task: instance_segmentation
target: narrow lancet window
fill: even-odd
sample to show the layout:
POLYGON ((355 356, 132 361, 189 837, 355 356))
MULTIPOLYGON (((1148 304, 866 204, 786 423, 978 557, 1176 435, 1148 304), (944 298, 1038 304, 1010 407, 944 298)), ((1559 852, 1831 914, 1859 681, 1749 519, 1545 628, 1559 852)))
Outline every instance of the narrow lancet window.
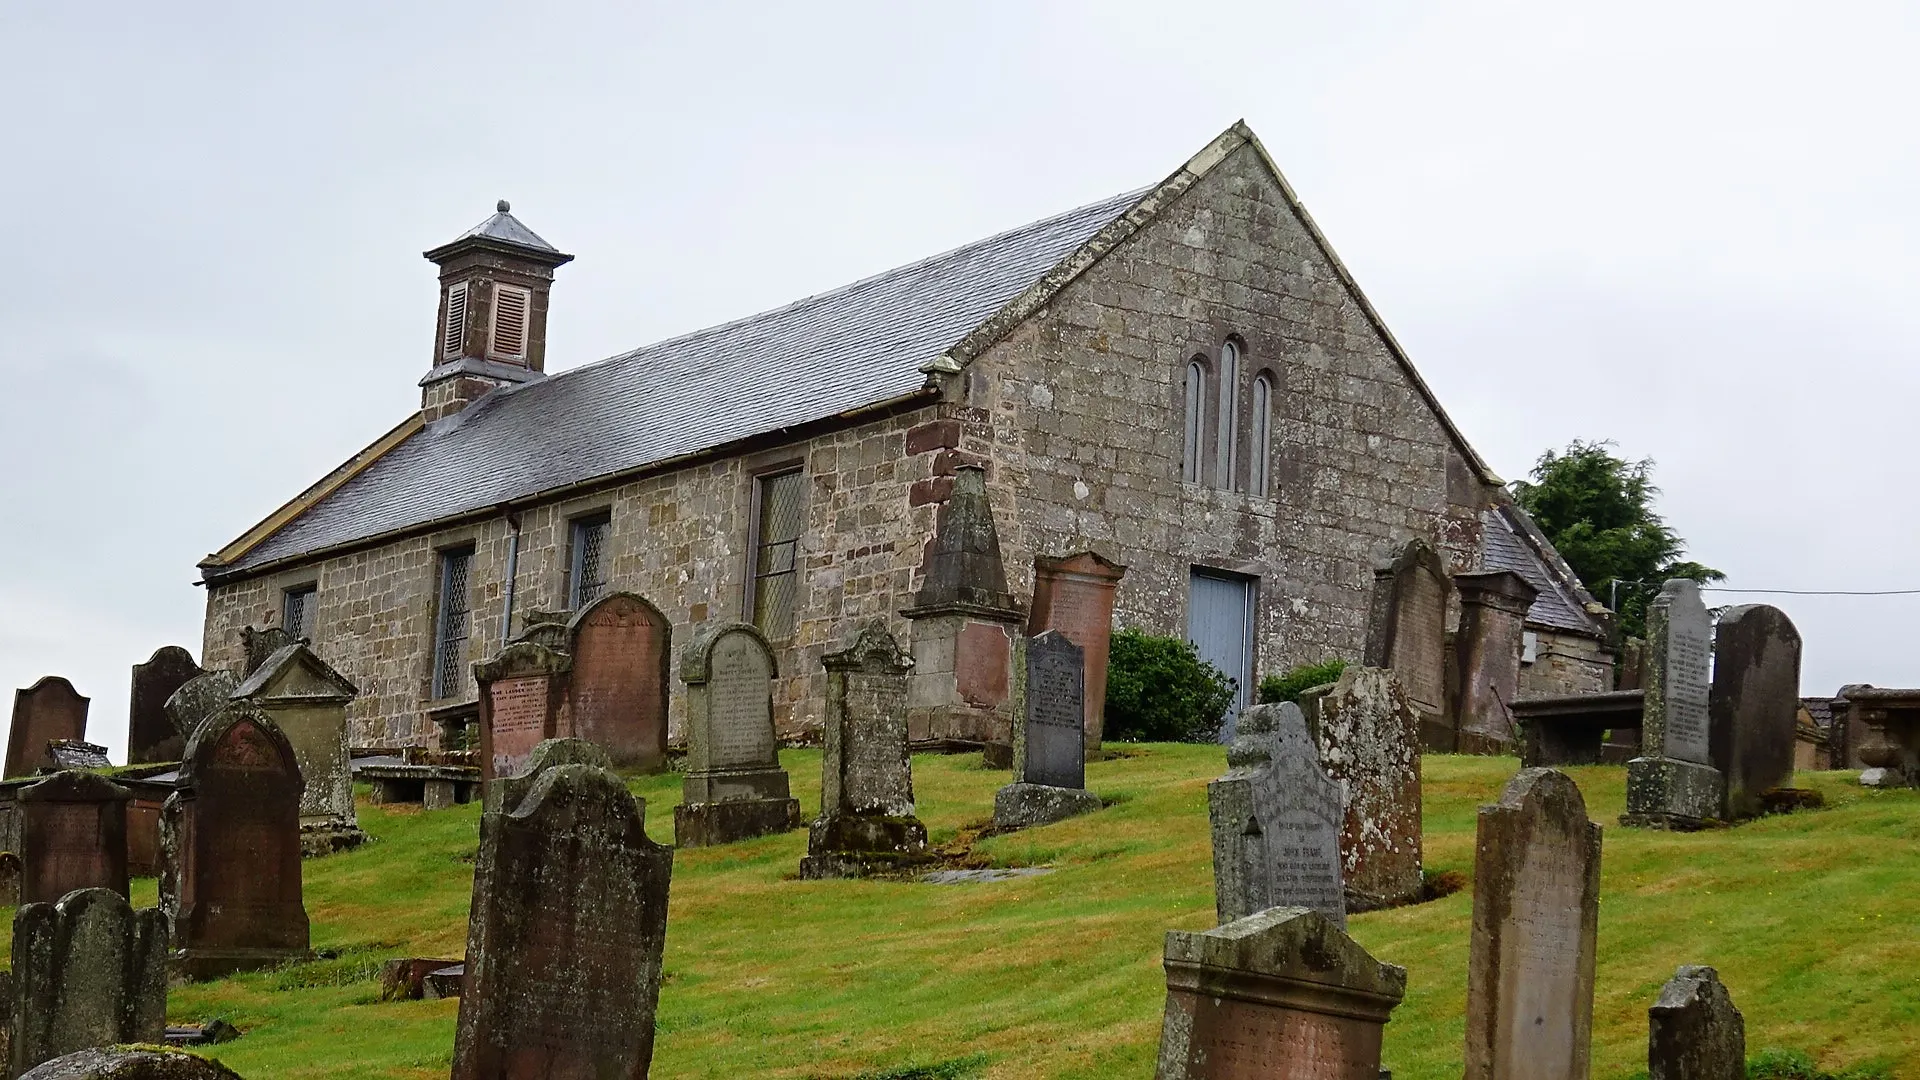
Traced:
POLYGON ((1183 480, 1198 483, 1201 478, 1204 447, 1204 428, 1206 409, 1206 373, 1202 364, 1196 359, 1187 366, 1186 379, 1183 480))
POLYGON ((1252 387, 1250 435, 1248 453, 1248 492, 1254 496, 1265 497, 1269 495, 1272 381, 1269 375, 1264 372, 1255 379, 1252 387))
POLYGON ((1219 407, 1216 431, 1216 486, 1231 490, 1236 474, 1236 459, 1238 428, 1237 403, 1237 384, 1239 373, 1238 348, 1231 340, 1222 344, 1219 355, 1218 373, 1219 381, 1219 407))

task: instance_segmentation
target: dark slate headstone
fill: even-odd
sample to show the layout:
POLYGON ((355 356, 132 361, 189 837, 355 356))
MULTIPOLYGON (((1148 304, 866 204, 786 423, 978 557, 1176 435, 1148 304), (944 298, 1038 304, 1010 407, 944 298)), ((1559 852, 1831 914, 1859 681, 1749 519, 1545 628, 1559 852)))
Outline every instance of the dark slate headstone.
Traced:
POLYGON ((166 702, 187 682, 204 673, 187 649, 170 645, 159 648, 146 663, 133 665, 129 701, 128 763, 132 764, 178 761, 184 747, 185 733, 177 729, 166 713, 166 702))
POLYGON ((771 695, 776 671, 773 651, 756 628, 743 623, 709 625, 701 630, 682 653, 681 678, 685 682, 688 752, 682 802, 675 809, 675 836, 679 847, 706 846, 788 831, 799 826, 800 804, 791 796, 788 774, 780 767, 771 695))
POLYGON ((994 822, 1002 830, 1046 824, 1099 809, 1100 799, 1085 789, 1084 699, 1085 695, 1084 650, 1058 631, 1048 631, 1028 640, 1025 650, 1025 712, 1014 728, 1013 764, 1014 782, 996 792, 994 822))
POLYGON ((216 669, 206 672, 187 681, 165 701, 164 710, 170 723, 182 738, 181 754, 184 755, 185 741, 202 722, 228 705, 240 681, 230 672, 216 669))
POLYGON ((1228 753, 1230 772, 1209 785, 1209 813, 1214 845, 1217 913, 1223 925, 1276 906, 1309 907, 1344 928, 1346 914, 1340 846, 1344 814, 1342 787, 1326 775, 1298 704, 1290 703, 1254 705, 1243 711, 1228 753))
POLYGON ((1768 792, 1788 785, 1793 774, 1801 658, 1801 636, 1783 611, 1768 605, 1741 605, 1724 610, 1715 628, 1712 684, 1709 699, 1711 758, 1725 780, 1725 820, 1754 817, 1762 811, 1762 797, 1768 792))
POLYGON ((490 659, 472 664, 479 701, 480 762, 484 802, 497 808, 493 795, 498 779, 523 774, 530 754, 545 740, 571 736, 566 720, 572 657, 532 642, 515 642, 490 659))
POLYGON ((241 677, 250 676, 278 651, 294 644, 310 644, 309 640, 297 637, 281 627, 256 628, 249 626, 241 630, 245 669, 241 677))
POLYGON ((573 735, 603 746, 618 767, 658 772, 666 767, 667 713, 671 624, 650 602, 632 593, 614 592, 601 597, 578 613, 569 625, 573 663, 571 699, 573 735))
POLYGON ((130 1048, 90 1049, 70 1054, 45 1063, 23 1075, 20 1080, 243 1080, 239 1075, 217 1062, 185 1051, 152 1047, 130 1048))
POLYGON ((1340 844, 1348 911, 1364 911, 1416 900, 1423 888, 1420 714, 1404 694, 1395 671, 1374 667, 1348 666, 1335 683, 1303 693, 1300 701, 1329 776, 1347 793, 1340 844))
POLYGON ((648 839, 644 829, 644 804, 631 795, 618 775, 582 764, 545 768, 518 808, 483 815, 452 1072, 453 1080, 545 1080, 550 1077, 645 1078, 651 1060, 673 851, 648 839))
POLYGON ((1393 670, 1428 731, 1444 723, 1446 614, 1451 586, 1444 561, 1424 539, 1411 539, 1389 566, 1376 569, 1364 658, 1366 666, 1393 670))
POLYGON ((5 770, 6 779, 34 774, 37 769, 49 766, 48 743, 54 739, 85 740, 89 698, 79 694, 67 679, 57 676, 45 676, 29 688, 16 690, 5 770))
POLYGON ((303 782, 291 743, 259 707, 237 701, 201 724, 189 739, 181 770, 181 790, 169 799, 163 815, 163 845, 169 864, 164 870, 177 912, 173 925, 179 966, 190 978, 207 978, 279 964, 308 955, 309 925, 303 902, 300 821, 303 782))
POLYGON ((123 898, 128 896, 127 804, 133 793, 95 773, 64 770, 24 788, 18 796, 21 819, 22 903, 51 903, 78 889, 108 889, 123 898))
POLYGON ((1724 797, 1724 777, 1712 763, 1710 723, 1711 620, 1694 581, 1679 579, 1667 581, 1647 613, 1649 644, 1645 674, 1641 756, 1628 763, 1627 813, 1622 816, 1622 824, 1647 827, 1695 828, 1720 816, 1724 797))
POLYGON ((73 1051, 122 1043, 157 1042, 164 1038, 167 977, 168 932, 164 915, 158 909, 133 910, 124 897, 106 889, 87 889, 67 894, 56 903, 30 903, 17 910, 13 925, 14 1033, 11 1050, 11 1076, 73 1051))
POLYGON ((1665 984, 1656 1003, 1649 1010, 1649 1080, 1746 1080, 1744 1020, 1713 967, 1688 965, 1680 967, 1673 978, 1665 984))
POLYGON ((905 705, 907 681, 913 665, 881 621, 864 625, 848 648, 821 658, 828 677, 821 803, 823 815, 809 826, 809 854, 801 861, 801 877, 808 879, 855 876, 900 866, 921 856, 926 846, 926 828, 915 816, 905 705))

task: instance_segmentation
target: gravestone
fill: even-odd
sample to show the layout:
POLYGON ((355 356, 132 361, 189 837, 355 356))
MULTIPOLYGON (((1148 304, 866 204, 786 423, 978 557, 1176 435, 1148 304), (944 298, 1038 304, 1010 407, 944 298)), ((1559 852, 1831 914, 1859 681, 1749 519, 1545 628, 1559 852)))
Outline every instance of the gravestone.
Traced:
POLYGON ((571 737, 574 731, 568 721, 568 696, 572 657, 531 642, 512 643, 491 659, 472 664, 479 702, 480 760, 484 804, 490 808, 499 808, 492 798, 496 780, 521 774, 525 769, 528 757, 544 740, 571 737))
POLYGON ((1300 702, 1328 776, 1346 791, 1340 846, 1347 911, 1365 911, 1417 900, 1423 886, 1422 850, 1420 713, 1402 691, 1396 672, 1382 668, 1349 666, 1335 683, 1303 693, 1300 702))
POLYGON ((89 698, 79 694, 67 679, 57 676, 44 676, 29 688, 16 690, 5 769, 5 779, 30 775, 49 764, 48 743, 56 739, 85 740, 89 698))
POLYGON ((1229 772, 1208 785, 1209 813, 1213 844, 1217 915, 1223 925, 1273 907, 1309 907, 1344 928, 1346 913, 1339 842, 1344 817, 1342 788, 1326 775, 1298 704, 1290 703, 1253 705, 1243 711, 1228 751, 1229 772))
POLYGON ((1446 611, 1451 586, 1444 561, 1426 541, 1414 537, 1388 566, 1376 569, 1370 608, 1364 657, 1365 666, 1394 670, 1406 695, 1419 714, 1423 739, 1437 752, 1453 752, 1453 726, 1448 722, 1445 677, 1446 611))
POLYGON ((19 855, 11 851, 0 851, 0 907, 17 907, 20 903, 23 869, 19 855))
POLYGON ((1601 828, 1589 821, 1580 791, 1566 775, 1550 769, 1523 769, 1508 783, 1498 804, 1481 807, 1478 815, 1465 1048, 1468 1080, 1585 1080, 1588 1076, 1599 896, 1601 828))
POLYGON ((788 774, 780 767, 772 706, 773 682, 777 674, 773 652, 758 630, 742 622, 704 627, 681 653, 681 678, 686 685, 688 753, 682 803, 674 809, 677 847, 714 845, 792 830, 800 825, 800 802, 791 796, 788 774))
POLYGON ((183 739, 181 753, 184 757, 185 741, 202 722, 228 705, 240 682, 229 672, 217 669, 208 671, 189 680, 167 699, 164 708, 168 720, 183 739))
POLYGON ((1307 1080, 1379 1080, 1383 1027, 1405 994, 1406 969, 1378 962, 1322 913, 1299 907, 1275 907, 1205 932, 1168 931, 1164 953, 1167 993, 1156 1080, 1261 1080, 1280 1077, 1307 1080))
POLYGON ((509 811, 519 806, 529 792, 540 774, 550 768, 565 764, 576 764, 612 770, 611 760, 605 750, 595 744, 573 738, 557 738, 541 741, 524 760, 521 773, 511 776, 498 778, 496 784, 499 801, 486 803, 488 808, 509 811))
POLYGON ((1127 568, 1089 550, 1060 558, 1034 557, 1034 591, 1027 629, 1029 638, 1056 629, 1085 651, 1085 734, 1087 750, 1099 749, 1101 742, 1115 594, 1127 568))
POLYGON ((14 1030, 10 1053, 11 1075, 16 1076, 44 1062, 75 1051, 114 1044, 162 1041, 165 1030, 168 934, 164 915, 154 908, 135 912, 124 896, 106 889, 84 889, 67 894, 56 903, 29 903, 16 912, 13 929, 14 1030))
POLYGON ((282 647, 263 662, 233 691, 232 698, 260 707, 289 740, 305 784, 299 813, 303 848, 311 856, 354 847, 367 838, 358 827, 354 806, 348 739, 347 709, 358 693, 355 687, 302 643, 282 647))
POLYGON ((1655 1004, 1649 1010, 1648 1080, 1743 1080, 1747 1077, 1744 1020, 1713 967, 1689 965, 1679 967, 1674 977, 1665 984, 1655 1004))
POLYGON ((573 666, 570 699, 572 735, 602 745, 620 768, 659 771, 666 768, 667 714, 671 624, 649 601, 631 593, 613 592, 599 598, 575 615, 569 626, 573 666))
POLYGON ((605 769, 568 763, 544 768, 521 803, 510 811, 489 810, 482 818, 452 1070, 453 1080, 543 1080, 550 1077, 645 1078, 652 1054, 673 852, 645 836, 644 803, 630 795, 620 777, 605 769))
POLYGON ((311 644, 307 639, 300 638, 280 627, 257 628, 249 626, 242 628, 241 633, 245 667, 241 679, 251 675, 275 653, 289 646, 297 644, 311 644))
POLYGON ((1721 816, 1725 779, 1712 762, 1710 724, 1711 621, 1696 583, 1677 578, 1667 582, 1647 612, 1649 646, 1645 666, 1641 756, 1628 763, 1627 811, 1621 818, 1623 825, 1693 829, 1721 816))
POLYGON ((1458 730, 1455 750, 1464 753, 1506 753, 1512 748, 1517 736, 1509 705, 1516 698, 1525 631, 1524 619, 1539 590, 1514 571, 1457 574, 1453 579, 1460 601, 1459 625, 1454 638, 1454 660, 1457 695, 1453 710, 1458 730))
POLYGON ((18 795, 21 820, 22 903, 51 903, 78 889, 107 889, 125 899, 129 894, 127 804, 133 793, 97 774, 64 770, 24 788, 18 795))
POLYGON ((920 860, 926 848, 926 830, 915 814, 905 715, 906 682, 913 666, 882 622, 874 621, 862 627, 849 647, 821 658, 827 673, 827 714, 822 766, 822 815, 809 827, 809 848, 799 867, 802 879, 853 877, 906 866, 920 860))
POLYGON ((1801 636, 1783 611, 1768 605, 1740 605, 1723 611, 1714 629, 1713 674, 1709 697, 1710 758, 1724 779, 1725 799, 1720 818, 1733 821, 1761 814, 1764 794, 1790 784, 1794 766, 1801 654, 1801 636))
POLYGON ((172 645, 160 647, 146 663, 133 665, 129 701, 128 763, 132 764, 178 761, 184 747, 185 733, 177 729, 168 716, 165 707, 172 695, 189 681, 204 673, 187 649, 172 645))
POLYGON ((1085 789, 1084 696, 1084 650, 1058 631, 1048 631, 1028 641, 1024 650, 1026 671, 1023 716, 1014 729, 1013 760, 1014 782, 996 792, 994 819, 995 826, 1006 830, 1046 824, 1099 809, 1100 798, 1085 789))
POLYGON ((243 1080, 239 1075, 217 1062, 185 1051, 156 1047, 88 1049, 63 1056, 38 1066, 22 1076, 19 1080, 243 1080))
POLYGON ((269 967, 308 956, 309 928, 302 890, 300 811, 303 782, 291 744, 263 710, 243 702, 234 702, 196 728, 185 749, 179 789, 163 809, 163 907, 172 906, 176 965, 191 979, 214 978, 236 971, 269 967))
POLYGON ((1920 787, 1920 688, 1884 688, 1850 685, 1844 689, 1849 729, 1849 756, 1865 767, 1858 777, 1862 786, 1886 788, 1920 787))

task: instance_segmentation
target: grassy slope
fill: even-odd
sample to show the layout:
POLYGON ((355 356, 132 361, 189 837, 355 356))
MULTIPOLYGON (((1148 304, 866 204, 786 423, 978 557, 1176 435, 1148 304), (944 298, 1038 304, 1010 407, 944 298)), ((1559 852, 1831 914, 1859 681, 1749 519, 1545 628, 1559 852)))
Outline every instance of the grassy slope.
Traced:
MULTIPOLYGON (((982 841, 976 850, 1002 863, 1053 863, 1056 873, 1008 882, 946 887, 877 882, 802 883, 789 879, 806 844, 803 832, 677 856, 654 1075, 665 1077, 839 1077, 970 1058, 963 1076, 1084 1078, 1151 1075, 1163 993, 1158 953, 1165 928, 1205 928, 1213 916, 1204 784, 1223 767, 1216 747, 1156 746, 1089 767, 1089 785, 1119 805, 1054 827, 982 841)), ((1595 1077, 1624 1077, 1645 1066, 1646 1008, 1678 963, 1717 965, 1746 1016, 1750 1047, 1803 1048, 1830 1067, 1873 1060, 1920 1060, 1920 793, 1868 793, 1832 773, 1800 777, 1836 804, 1830 809, 1696 835, 1637 832, 1612 825, 1624 802, 1621 769, 1571 769, 1606 832, 1594 1049, 1595 1077)), ((248 1033, 216 1054, 249 1078, 446 1076, 458 1002, 377 1003, 378 960, 393 956, 461 954, 477 816, 472 806, 430 814, 362 805, 362 821, 378 843, 305 866, 315 946, 343 950, 340 959, 173 990, 169 1012, 180 1023, 222 1014, 248 1033)), ((1352 933, 1379 957, 1409 968, 1409 996, 1387 1029, 1386 1062, 1400 1080, 1458 1076, 1471 890, 1431 904, 1353 918, 1352 933)), ((1493 799, 1516 764, 1510 759, 1426 759, 1428 866, 1470 870, 1475 806, 1493 799)), ((980 770, 970 757, 916 757, 919 805, 938 843, 982 821, 1005 774, 980 770)), ((669 841, 678 777, 637 779, 654 837, 669 841)), ((805 808, 817 803, 818 753, 784 754, 805 808)), ((1901 1064, 1893 1075, 1920 1078, 1920 1064, 1901 1064)))

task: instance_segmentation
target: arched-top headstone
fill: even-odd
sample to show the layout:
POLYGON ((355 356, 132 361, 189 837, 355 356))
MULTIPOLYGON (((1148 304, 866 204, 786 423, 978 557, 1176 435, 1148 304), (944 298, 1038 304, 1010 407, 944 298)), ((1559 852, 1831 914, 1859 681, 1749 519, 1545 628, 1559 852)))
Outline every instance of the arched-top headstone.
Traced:
POLYGON ((108 889, 123 898, 129 896, 127 830, 127 805, 133 794, 126 788, 95 773, 67 770, 26 786, 18 794, 22 868, 21 903, 51 903, 78 889, 108 889))
POLYGON ((1721 614, 1714 631, 1713 673, 1709 699, 1710 750, 1713 765, 1721 771, 1726 787, 1725 816, 1727 821, 1754 816, 1762 812, 1765 793, 1786 786, 1792 778, 1801 662, 1801 636, 1792 622, 1780 608, 1760 604, 1731 607, 1721 614))
MULTIPOLYGON (((569 655, 530 641, 512 643, 489 660, 474 663, 472 669, 479 696, 480 766, 484 791, 490 791, 502 779, 524 773, 529 755, 545 740, 569 737, 573 730, 568 721, 568 684, 573 661, 569 655)), ((487 805, 495 805, 489 795, 487 805)))
POLYGON ((239 684, 238 679, 228 671, 216 669, 202 673, 183 684, 165 701, 164 710, 171 725, 182 740, 181 754, 184 758, 184 744, 199 724, 228 705, 239 684))
POLYGON ((110 890, 94 888, 69 892, 56 903, 28 903, 15 914, 13 932, 14 1034, 9 1075, 17 1075, 59 1056, 92 1047, 122 1043, 157 1042, 165 1036, 168 934, 165 916, 157 909, 134 910, 123 896, 110 890))
POLYGON ((85 740, 90 698, 80 694, 67 679, 59 676, 44 676, 28 688, 16 690, 4 778, 32 775, 37 769, 51 764, 47 743, 53 740, 85 740))
POLYGON ((688 755, 682 802, 675 810, 676 842, 683 847, 724 843, 791 829, 799 824, 799 803, 791 797, 788 776, 779 766, 778 745, 772 709, 772 686, 778 670, 772 649, 757 629, 743 622, 704 626, 682 651, 680 674, 686 685, 688 755))
POLYGON ((665 768, 671 624, 652 603, 634 593, 613 592, 598 599, 575 615, 568 626, 573 664, 571 703, 574 735, 602 745, 619 767, 653 771, 665 768))
POLYGON ((166 713, 166 702, 186 683, 204 673, 187 650, 178 646, 168 645, 157 649, 147 662, 132 666, 129 701, 128 761, 132 764, 178 760, 184 747, 185 733, 177 729, 166 713))
POLYGON ((1445 645, 1447 600, 1452 589, 1445 562, 1427 541, 1417 537, 1410 540, 1389 565, 1377 569, 1370 607, 1364 661, 1366 666, 1392 669, 1399 677, 1409 699, 1429 723, 1440 720, 1445 710, 1445 645))
POLYGON ((185 1051, 153 1047, 137 1048, 91 1048, 66 1055, 38 1066, 22 1076, 20 1080, 244 1080, 239 1075, 217 1062, 185 1051))

